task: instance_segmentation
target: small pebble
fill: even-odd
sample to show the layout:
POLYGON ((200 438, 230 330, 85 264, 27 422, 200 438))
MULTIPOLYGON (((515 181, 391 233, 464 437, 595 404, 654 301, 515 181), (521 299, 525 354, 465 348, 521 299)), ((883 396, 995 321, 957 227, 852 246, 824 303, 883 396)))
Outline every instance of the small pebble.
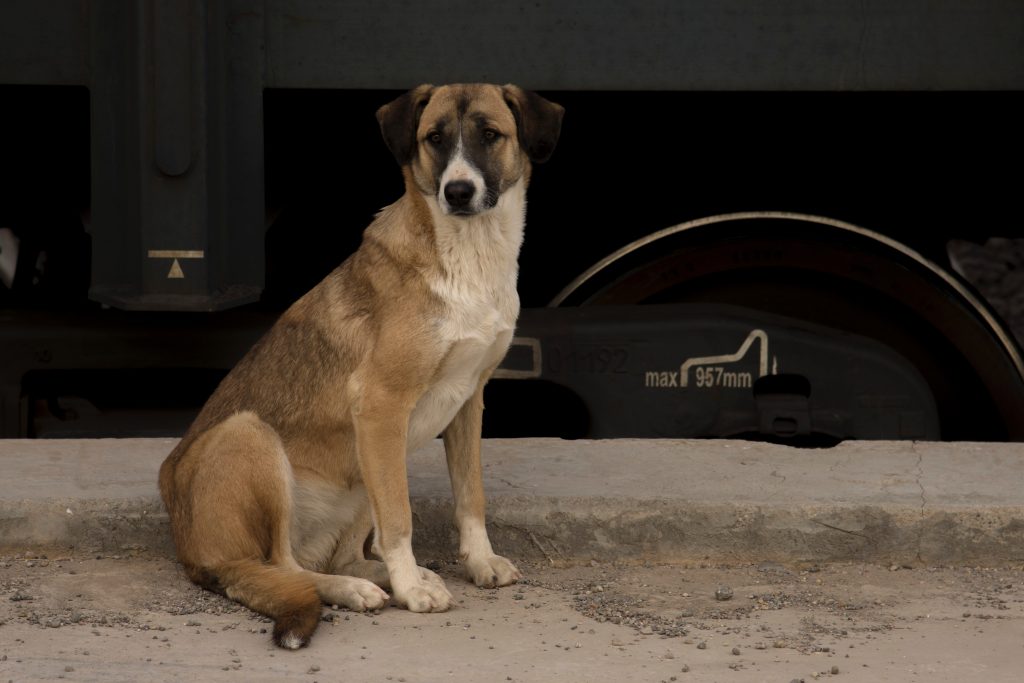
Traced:
POLYGON ((681 669, 681 672, 686 673, 690 671, 690 667, 688 665, 684 664, 681 669))
POLYGON ((740 653, 740 649, 737 647, 733 647, 731 651, 732 655, 739 655, 740 653))
POLYGON ((837 666, 832 666, 830 672, 833 676, 839 674, 839 667, 837 666))
POLYGON ((722 585, 718 587, 715 592, 715 596, 716 600, 723 601, 730 600, 733 596, 733 591, 730 587, 722 585))
POLYGON ((320 671, 320 667, 319 666, 315 664, 310 666, 308 672, 306 673, 315 673, 320 671))
POLYGON ((701 649, 702 650, 707 648, 707 643, 704 641, 702 641, 697 644, 697 649, 701 649))

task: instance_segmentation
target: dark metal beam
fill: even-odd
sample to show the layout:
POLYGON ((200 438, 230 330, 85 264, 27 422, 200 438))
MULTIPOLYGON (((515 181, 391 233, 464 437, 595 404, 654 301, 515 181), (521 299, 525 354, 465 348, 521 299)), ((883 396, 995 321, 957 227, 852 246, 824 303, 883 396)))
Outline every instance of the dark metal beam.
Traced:
POLYGON ((8 0, 0 4, 0 84, 89 85, 91 72, 90 47, 90 2, 86 0, 8 0))
POLYGON ((802 0, 648 0, 637 2, 591 0, 480 2, 473 0, 452 0, 448 2, 267 0, 267 86, 297 88, 404 88, 420 82, 513 81, 537 89, 568 90, 951 90, 1024 89, 1024 4, 1018 0, 832 0, 817 2, 802 0))
POLYGON ((216 310, 255 301, 262 290, 264 271, 263 243, 262 16, 252 0, 119 2, 97 0, 94 4, 92 60, 95 66, 92 87, 93 238, 94 252, 91 297, 119 308, 153 310, 216 310))

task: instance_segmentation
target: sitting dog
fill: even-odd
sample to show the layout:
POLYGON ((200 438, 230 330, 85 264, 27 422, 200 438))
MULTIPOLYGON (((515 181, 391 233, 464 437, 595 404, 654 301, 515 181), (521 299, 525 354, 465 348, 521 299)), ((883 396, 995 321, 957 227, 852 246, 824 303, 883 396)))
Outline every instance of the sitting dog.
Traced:
POLYGON ((475 85, 419 86, 376 112, 384 140, 402 168, 405 195, 376 215, 357 251, 289 309, 219 385, 179 444, 162 464, 159 480, 179 558, 190 579, 274 619, 274 643, 293 650, 309 643, 325 602, 359 610, 382 608, 391 594, 397 604, 417 613, 447 610, 452 598, 440 577, 415 563, 405 456, 442 433, 454 496, 460 560, 476 586, 493 587, 514 583, 521 575, 511 561, 494 553, 485 528, 480 452, 483 387, 509 347, 519 310, 516 284, 531 163, 547 161, 559 137, 563 108, 517 86, 475 85))

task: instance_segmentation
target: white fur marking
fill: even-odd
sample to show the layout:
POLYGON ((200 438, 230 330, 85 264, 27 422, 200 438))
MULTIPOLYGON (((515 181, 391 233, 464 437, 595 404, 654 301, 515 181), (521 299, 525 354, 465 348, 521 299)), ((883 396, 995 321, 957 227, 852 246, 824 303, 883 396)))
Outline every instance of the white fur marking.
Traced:
POLYGON ((383 559, 388 570, 393 590, 396 593, 407 590, 412 587, 420 584, 420 577, 411 546, 411 537, 407 536, 399 539, 398 543, 389 551, 383 552, 383 559))
POLYGON ((461 131, 460 132, 455 151, 452 156, 440 179, 438 193, 436 198, 445 215, 451 214, 452 209, 445 196, 444 191, 447 184, 452 181, 463 180, 470 182, 475 190, 468 210, 474 213, 482 212, 486 186, 483 176, 477 168, 465 157, 461 131))
POLYGON ((459 520, 460 540, 460 557, 481 560, 491 557, 494 553, 487 534, 485 526, 477 519, 469 517, 459 520))
POLYGON ((282 638, 281 643, 282 647, 293 650, 296 650, 302 647, 302 639, 293 634, 288 634, 282 638))

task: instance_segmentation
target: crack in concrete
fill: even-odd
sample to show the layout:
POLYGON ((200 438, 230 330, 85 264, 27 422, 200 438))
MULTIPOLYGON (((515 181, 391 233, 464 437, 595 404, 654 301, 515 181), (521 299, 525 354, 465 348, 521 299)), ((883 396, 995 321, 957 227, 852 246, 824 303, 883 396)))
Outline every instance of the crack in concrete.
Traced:
POLYGON ((917 455, 917 460, 915 465, 916 473, 915 482, 918 486, 920 491, 921 506, 920 507, 922 511, 926 508, 926 501, 925 490, 921 481, 923 474, 923 469, 922 465, 923 459, 923 455, 917 448, 916 442, 912 442, 912 449, 917 455))
POLYGON ((850 530, 845 529, 817 520, 811 520, 812 522, 833 530, 852 535, 860 537, 873 542, 871 537, 861 533, 850 530))
POLYGON ((511 488, 518 489, 526 490, 530 490, 530 487, 523 486, 515 484, 508 480, 500 477, 496 477, 497 481, 502 483, 511 488))
MULTIPOLYGON (((491 524, 497 527, 514 530, 524 534, 528 537, 533 545, 541 552, 551 565, 555 565, 555 559, 544 547, 533 530, 519 525, 496 520, 492 520, 491 524)), ((552 538, 543 536, 550 545, 556 554, 564 557, 564 554, 552 538)))
POLYGON ((544 548, 540 543, 536 536, 532 531, 527 531, 528 534, 531 541, 541 552, 549 562, 550 564, 554 565, 555 563, 554 559, 551 556, 544 548))
POLYGON ((915 466, 916 472, 915 483, 919 486, 921 503, 920 507, 921 515, 921 523, 916 533, 917 538, 916 561, 923 562, 922 557, 922 551, 924 536, 924 527, 923 522, 926 504, 925 490, 921 481, 923 474, 923 453, 918 450, 916 441, 911 441, 911 449, 917 456, 917 460, 915 466))

